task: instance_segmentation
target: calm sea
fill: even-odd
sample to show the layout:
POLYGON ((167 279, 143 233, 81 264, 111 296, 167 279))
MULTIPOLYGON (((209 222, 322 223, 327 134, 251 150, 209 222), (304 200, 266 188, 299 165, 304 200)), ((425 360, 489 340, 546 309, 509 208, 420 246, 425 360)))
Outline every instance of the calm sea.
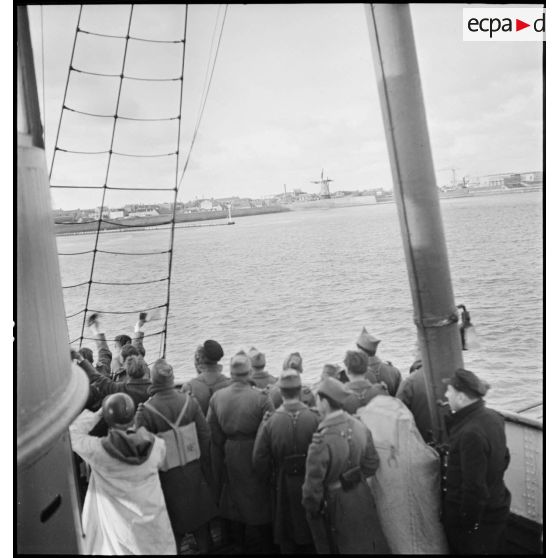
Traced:
MULTIPOLYGON (((399 367, 405 377, 414 357, 415 333, 412 306, 395 204, 382 205, 316 210, 237 218, 235 226, 211 226, 176 230, 167 354, 179 380, 194 375, 193 354, 197 345, 209 338, 217 339, 225 348, 224 364, 237 351, 255 346, 266 354, 269 372, 278 373, 285 355, 298 350, 303 356, 306 382, 315 382, 325 362, 341 362, 347 349, 351 349, 363 326, 382 340, 377 354, 399 367)), ((441 203, 456 303, 468 306, 481 347, 464 353, 465 364, 493 385, 487 399, 495 407, 517 410, 542 400, 543 258, 542 233, 542 192, 444 199, 441 203)), ((105 234, 99 236, 99 250, 137 253, 131 256, 98 253, 93 280, 107 282, 139 282, 162 279, 168 274, 168 255, 140 255, 136 252, 163 251, 169 249, 169 230, 105 234)), ((102 311, 130 311, 128 315, 106 314, 102 319, 108 337, 132 331, 139 310, 165 303, 167 294, 165 281, 133 286, 92 285, 89 308, 102 311)), ((92 254, 60 257, 63 285, 73 285, 90 279, 92 254)), ((94 248, 95 235, 58 237, 59 252, 81 252, 94 248)), ((66 314, 73 314, 84 307, 87 286, 65 289, 66 314)), ((147 359, 153 361, 160 349, 160 335, 146 337, 147 359)), ((80 337, 82 314, 68 320, 70 340, 80 337)), ((162 330, 162 321, 148 322, 145 335, 162 330)))

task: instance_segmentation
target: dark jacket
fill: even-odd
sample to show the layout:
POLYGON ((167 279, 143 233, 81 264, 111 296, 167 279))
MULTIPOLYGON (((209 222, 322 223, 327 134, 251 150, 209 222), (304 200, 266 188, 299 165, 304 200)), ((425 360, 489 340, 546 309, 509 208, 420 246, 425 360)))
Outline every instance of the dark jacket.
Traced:
POLYGON ((127 393, 133 400, 136 407, 140 403, 146 401, 149 397, 148 392, 151 382, 149 379, 143 378, 139 379, 129 378, 122 382, 117 382, 97 372, 93 366, 88 361, 84 359, 79 364, 81 368, 85 371, 91 384, 97 388, 103 398, 107 395, 114 393, 127 393))
MULTIPOLYGON (((218 513, 210 486, 211 478, 210 455, 210 431, 205 418, 196 400, 172 388, 165 389, 152 388, 149 392, 153 394, 146 402, 173 423, 177 420, 186 402, 186 397, 190 399, 185 413, 179 425, 180 427, 195 422, 201 455, 200 459, 178 467, 159 473, 162 488, 174 535, 183 536, 187 532, 192 532, 208 521, 218 513)), ((143 427, 155 434, 170 430, 170 426, 147 406, 140 404, 135 417, 136 427, 143 427)))
POLYGON ((364 377, 346 382, 345 387, 350 393, 343 403, 344 410, 351 414, 355 414, 358 408, 365 406, 377 395, 388 395, 387 388, 381 384, 372 384, 364 377))
POLYGON ((401 374, 399 370, 388 361, 382 361, 377 355, 368 355, 368 365, 365 377, 373 384, 383 382, 386 384, 390 396, 395 396, 401 380, 401 374))
POLYGON ((449 416, 447 420, 449 431, 449 451, 444 492, 444 522, 448 525, 470 528, 476 523, 498 523, 506 520, 509 512, 511 497, 504 483, 504 473, 510 461, 510 455, 507 447, 503 417, 493 410, 486 408, 484 400, 479 400, 449 416))
POLYGON ((422 437, 427 444, 433 440, 432 424, 427 397, 427 389, 424 368, 420 368, 412 373, 402 381, 397 392, 396 397, 402 401, 409 409, 413 415, 417 427, 422 437))
MULTIPOLYGON (((120 355, 118 359, 114 359, 111 363, 110 368, 110 376, 112 380, 117 381, 124 381, 126 378, 126 371, 120 355)), ((137 348, 141 355, 145 355, 145 350, 143 344, 144 332, 140 331, 138 332, 134 332, 134 336, 131 343, 135 348, 137 348)))
POLYGON ((267 484, 258 478, 252 466, 252 455, 256 434, 266 411, 273 411, 272 403, 267 396, 258 389, 251 386, 246 379, 237 379, 229 386, 217 391, 210 400, 207 418, 211 431, 212 441, 212 464, 216 486, 219 493, 221 516, 250 525, 261 525, 271 522, 271 508, 267 491, 267 484))
POLYGON ((299 401, 284 404, 262 421, 256 439, 253 452, 253 464, 255 472, 266 482, 271 482, 273 486, 273 506, 274 540, 280 545, 289 541, 298 545, 312 544, 312 537, 302 504, 302 485, 304 481, 304 469, 305 457, 313 434, 317 429, 320 419, 317 413, 299 401), (291 461, 302 461, 300 472, 296 472, 284 459, 291 456, 291 461))
POLYGON ((182 391, 190 394, 195 397, 199 404, 204 415, 207 415, 210 399, 215 392, 228 386, 231 384, 231 379, 222 373, 222 365, 218 364, 209 365, 205 364, 201 373, 196 377, 182 385, 182 391))
MULTIPOLYGON (((86 373, 90 382, 90 393, 95 393, 95 396, 101 400, 109 394, 122 392, 128 394, 133 400, 136 407, 142 402, 148 399, 148 389, 151 385, 150 380, 144 378, 140 379, 135 379, 129 378, 122 382, 117 382, 106 376, 97 372, 93 366, 85 359, 78 364, 86 373)), ((101 418, 89 434, 96 437, 102 437, 107 435, 108 431, 108 425, 102 416, 101 418)))

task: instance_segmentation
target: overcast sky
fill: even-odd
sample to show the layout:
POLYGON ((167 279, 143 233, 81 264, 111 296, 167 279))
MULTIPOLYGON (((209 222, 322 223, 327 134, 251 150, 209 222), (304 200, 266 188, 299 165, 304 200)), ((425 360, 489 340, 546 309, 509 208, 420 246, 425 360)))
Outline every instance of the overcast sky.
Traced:
MULTIPOLYGON (((229 5, 215 71, 200 129, 179 195, 179 200, 236 195, 259 197, 297 188, 318 193, 319 185, 310 182, 318 179, 322 168, 333 181, 331 191, 378 187, 393 188, 363 4, 289 5, 229 5)), ((431 4, 411 7, 435 167, 439 184, 450 183, 452 165, 457 176, 542 170, 542 45, 534 42, 463 42, 461 29, 463 4, 431 4)), ((223 5, 191 5, 188 12, 180 168, 184 165, 198 113, 207 71, 225 10, 223 5)), ((51 162, 79 10, 79 6, 48 6, 42 7, 47 160, 51 162)), ((151 118, 178 116, 180 82, 147 82, 124 80, 118 114, 151 118)), ((143 123, 118 120, 112 150, 125 153, 160 154, 177 150, 177 120, 143 123)), ((131 158, 113 155, 108 186, 173 187, 176 158, 131 158)), ((129 76, 163 78, 181 75, 181 45, 130 41, 125 72, 129 76)), ((65 111, 58 146, 72 150, 104 151, 110 148, 113 119, 79 115, 65 111)), ((114 115, 119 82, 118 78, 94 77, 72 72, 66 105, 87 112, 114 115)), ((131 36, 171 40, 181 38, 184 27, 184 5, 138 6, 134 9, 131 36)), ((78 34, 73 66, 84 70, 120 74, 125 41, 78 34)), ((52 183, 103 185, 108 155, 73 155, 58 153, 53 172, 52 183)), ((81 29, 119 35, 126 34, 130 6, 89 6, 83 9, 81 29)), ((82 191, 54 190, 54 207, 77 208, 100 206, 101 190, 82 191)), ((133 201, 160 202, 172 200, 169 192, 110 192, 105 203, 112 208, 133 201)), ((41 7, 32 5, 30 12, 40 99, 42 105, 41 7)))

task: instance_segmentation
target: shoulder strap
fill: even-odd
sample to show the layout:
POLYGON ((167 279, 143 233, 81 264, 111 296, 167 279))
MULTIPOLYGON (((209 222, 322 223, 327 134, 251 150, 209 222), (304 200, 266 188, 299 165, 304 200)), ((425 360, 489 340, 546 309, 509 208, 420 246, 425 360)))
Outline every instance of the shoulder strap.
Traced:
POLYGON ((147 401, 144 403, 144 407, 148 408, 165 421, 173 430, 177 428, 181 421, 185 413, 187 408, 190 401, 190 397, 186 392, 186 401, 175 423, 171 423, 167 418, 147 401))
POLYGON ((176 428, 177 427, 179 426, 182 419, 186 412, 188 406, 190 402, 190 397, 187 393, 186 396, 186 400, 184 405, 175 423, 176 428))
POLYGON ((287 414, 291 419, 293 427, 293 439, 295 451, 295 454, 298 454, 298 447, 296 437, 296 428, 297 422, 300 412, 301 411, 294 411, 293 413, 289 412, 287 412, 287 414))

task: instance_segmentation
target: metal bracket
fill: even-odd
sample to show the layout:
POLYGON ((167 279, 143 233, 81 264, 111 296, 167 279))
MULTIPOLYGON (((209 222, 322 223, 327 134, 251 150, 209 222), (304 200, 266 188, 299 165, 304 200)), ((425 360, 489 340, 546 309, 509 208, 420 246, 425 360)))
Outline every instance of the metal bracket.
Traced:
POLYGON ((433 328, 444 327, 450 325, 459 321, 459 313, 456 307, 453 312, 448 316, 438 316, 426 317, 421 320, 415 317, 414 322, 417 327, 429 328, 433 328))

